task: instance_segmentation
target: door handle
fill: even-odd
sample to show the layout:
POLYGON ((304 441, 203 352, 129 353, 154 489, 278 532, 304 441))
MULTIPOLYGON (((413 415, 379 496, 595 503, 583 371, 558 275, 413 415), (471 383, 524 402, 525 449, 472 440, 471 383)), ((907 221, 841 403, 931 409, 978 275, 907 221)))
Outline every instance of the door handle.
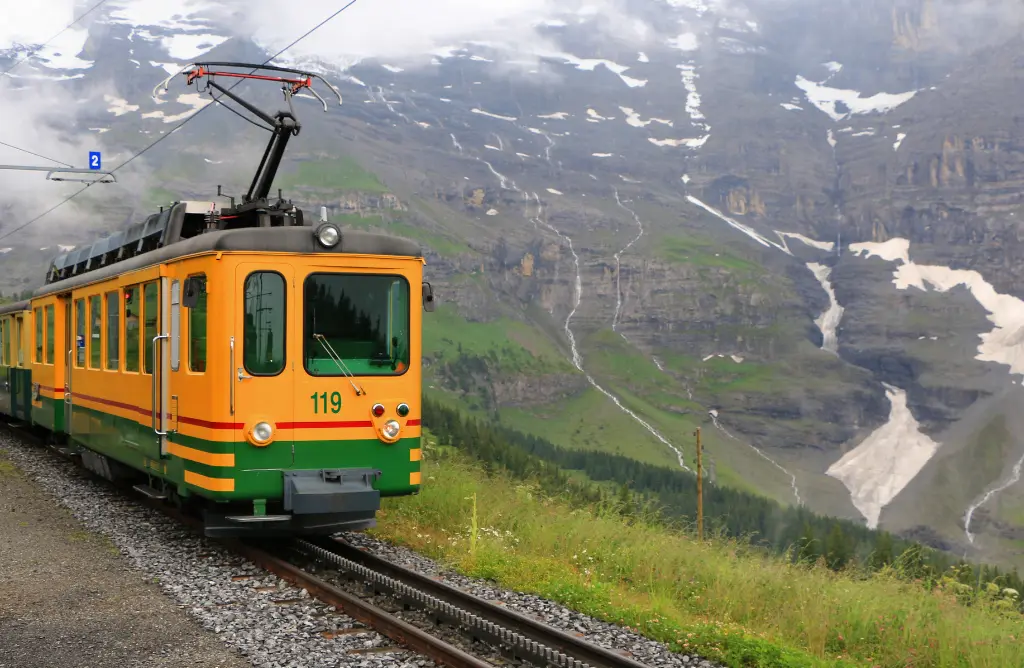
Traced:
MULTIPOLYGON (((158 374, 162 384, 163 378, 163 372, 162 361, 159 354, 160 346, 160 340, 170 338, 170 334, 164 334, 153 337, 152 342, 153 359, 152 388, 152 428, 157 436, 166 436, 168 432, 160 430, 157 425, 157 413, 158 407, 157 392, 157 386, 158 374)), ((162 401, 163 397, 161 391, 160 395, 159 408, 161 416, 160 421, 162 427, 163 425, 163 410, 162 401)))
POLYGON ((66 376, 64 388, 64 403, 68 405, 72 404, 71 389, 72 359, 73 350, 69 349, 66 353, 66 376))
POLYGON ((237 370, 237 375, 238 381, 240 381, 244 379, 252 379, 253 377, 249 375, 247 375, 243 372, 243 368, 239 367, 237 370))

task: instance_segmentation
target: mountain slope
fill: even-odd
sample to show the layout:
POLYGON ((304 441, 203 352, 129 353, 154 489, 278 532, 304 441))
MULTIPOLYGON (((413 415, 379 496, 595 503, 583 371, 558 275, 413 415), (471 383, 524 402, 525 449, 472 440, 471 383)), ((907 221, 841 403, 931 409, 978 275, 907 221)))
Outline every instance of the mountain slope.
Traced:
MULTIPOLYGON (((303 206, 327 205, 338 221, 412 236, 428 249, 428 273, 444 306, 427 323, 429 385, 452 402, 567 446, 625 454, 650 462, 694 469, 693 429, 703 425, 712 480, 916 535, 949 549, 1020 564, 1023 495, 1016 485, 1024 446, 1014 435, 1020 328, 1024 321, 1019 278, 1020 144, 1014 86, 1019 39, 1000 31, 982 41, 949 3, 928 1, 750 2, 673 1, 615 3, 616 27, 595 7, 537 4, 525 30, 520 15, 510 15, 507 38, 450 41, 411 49, 345 55, 336 35, 280 59, 316 68, 340 86, 345 102, 325 115, 308 99, 295 103, 303 124, 276 184, 303 206)), ((62 100, 88 101, 64 112, 65 150, 101 145, 113 165, 167 132, 208 100, 173 79, 168 92, 150 98, 153 86, 194 59, 262 61, 273 37, 237 34, 227 9, 195 3, 157 11, 142 3, 120 0, 90 23, 72 64, 48 52, 20 67, 47 79, 15 79, 14 85, 62 100)), ((213 108, 118 174, 123 186, 98 186, 5 243, 17 250, 4 257, 4 290, 33 281, 29 251, 82 242, 174 197, 210 199, 218 183, 234 194, 245 188, 267 135, 213 108)), ((3 232, 35 211, 9 196, 3 232)), ((281 104, 270 89, 240 88, 267 109, 281 104)))

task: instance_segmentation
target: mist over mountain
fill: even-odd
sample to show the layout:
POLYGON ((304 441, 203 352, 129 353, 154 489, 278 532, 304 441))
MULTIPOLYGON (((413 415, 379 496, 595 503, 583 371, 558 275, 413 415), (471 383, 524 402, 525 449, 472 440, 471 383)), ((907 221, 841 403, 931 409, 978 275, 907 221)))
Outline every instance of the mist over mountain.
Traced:
MULTIPOLYGON (((274 61, 315 70, 340 88, 344 103, 323 112, 316 99, 295 100, 303 131, 292 141, 276 186, 305 207, 327 206, 338 221, 415 237, 427 250, 427 272, 444 305, 428 324, 428 387, 496 420, 569 447, 620 453, 656 464, 694 469, 693 428, 703 425, 712 480, 890 530, 967 556, 1024 565, 1024 419, 1017 408, 1024 397, 1024 244, 1018 219, 1024 214, 1020 4, 996 0, 626 0, 421 3, 361 0, 274 61)), ((211 100, 177 75, 154 99, 153 88, 197 59, 261 62, 338 9, 335 3, 236 2, 111 0, 0 80, 0 140, 82 168, 89 150, 101 150, 108 169, 130 158, 211 100)), ((246 190, 268 135, 215 107, 117 172, 118 184, 97 185, 0 243, 3 291, 35 286, 56 246, 81 244, 178 198, 213 200, 217 184, 236 196, 246 190)), ((0 236, 40 214, 82 186, 48 182, 40 172, 0 172, 0 236)), ((0 27, 0 68, 6 69, 88 7, 54 0, 0 27)), ((246 84, 236 89, 268 110, 284 104, 275 86, 246 84)), ((0 144, 0 163, 51 164, 0 144)))

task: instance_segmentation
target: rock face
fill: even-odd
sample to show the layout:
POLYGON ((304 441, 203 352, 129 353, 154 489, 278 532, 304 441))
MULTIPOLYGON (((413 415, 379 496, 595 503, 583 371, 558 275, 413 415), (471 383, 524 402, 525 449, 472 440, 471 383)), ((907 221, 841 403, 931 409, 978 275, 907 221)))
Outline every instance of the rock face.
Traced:
MULTIPOLYGON (((934 459, 901 486, 879 523, 948 546, 1018 562, 1016 535, 1024 521, 1024 495, 1009 485, 980 505, 965 532, 967 509, 1010 479, 1023 451, 1012 430, 992 426, 1011 417, 1018 329, 1024 325, 1022 151, 1019 14, 1012 3, 991 2, 967 15, 953 0, 780 0, 766 5, 728 0, 623 3, 621 11, 644 29, 633 39, 592 15, 557 6, 529 21, 543 42, 438 40, 451 48, 395 59, 385 52, 342 70, 335 43, 321 42, 305 62, 330 76, 343 92, 343 107, 323 115, 304 101, 298 108, 303 125, 279 177, 299 206, 324 207, 346 223, 417 238, 425 248, 428 275, 445 310, 426 319, 428 384, 466 399, 477 410, 570 447, 611 447, 669 466, 692 460, 691 427, 705 425, 717 479, 792 502, 797 495, 815 510, 862 518, 829 468, 891 419, 885 383, 903 392, 915 428, 941 445, 934 459), (949 481, 949 461, 965 466, 982 450, 990 459, 979 473, 949 481), (958 489, 939 515, 918 509, 951 483, 958 489)), ((172 196, 209 200, 213 182, 244 190, 265 138, 233 117, 210 111, 146 155, 148 169, 99 211, 97 202, 56 210, 47 222, 11 237, 0 288, 22 290, 40 265, 28 254, 55 243, 78 243, 172 196)), ((91 29, 92 69, 119 82, 99 106, 82 105, 74 119, 79 129, 100 128, 105 151, 136 151, 170 128, 167 118, 191 108, 173 94, 156 103, 147 94, 165 74, 166 40, 185 30, 170 20, 179 9, 218 41, 204 59, 263 61, 262 50, 191 7, 169 10, 158 31, 105 13, 91 29)), ((35 83, 68 99, 89 98, 80 78, 35 83)), ((280 102, 252 93, 265 109, 280 102)), ((64 74, 40 65, 39 74, 64 74)))

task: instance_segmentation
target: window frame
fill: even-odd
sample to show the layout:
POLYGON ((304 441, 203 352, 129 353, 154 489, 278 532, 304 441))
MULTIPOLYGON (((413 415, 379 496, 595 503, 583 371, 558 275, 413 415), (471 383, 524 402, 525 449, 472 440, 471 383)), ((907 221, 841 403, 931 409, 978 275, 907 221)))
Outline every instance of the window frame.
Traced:
POLYGON ((306 291, 309 279, 316 276, 374 277, 396 279, 403 281, 407 290, 407 300, 408 310, 407 315, 408 331, 409 361, 401 372, 395 371, 377 374, 352 373, 350 377, 365 378, 396 378, 404 376, 412 366, 412 345, 413 341, 412 330, 412 288, 407 276, 401 274, 362 272, 362 273, 342 271, 315 271, 306 275, 303 281, 301 297, 302 312, 302 348, 301 353, 302 367, 307 376, 311 378, 332 378, 349 377, 341 372, 330 374, 312 374, 307 366, 305 345, 307 338, 308 319, 306 317, 306 291))
POLYGON ((49 304, 44 306, 44 311, 46 335, 45 364, 52 365, 55 363, 55 304, 49 304))
POLYGON ((87 367, 91 370, 102 370, 103 366, 102 356, 103 352, 103 304, 102 295, 98 293, 88 297, 88 338, 87 367))
POLYGON ((75 330, 75 343, 74 368, 81 369, 86 368, 87 346, 78 347, 78 337, 82 335, 83 343, 85 342, 87 322, 87 314, 85 308, 85 297, 80 297, 74 300, 75 330), (80 363, 78 350, 82 350, 80 363))
POLYGON ((103 351, 103 370, 108 371, 119 372, 123 356, 121 352, 122 315, 122 290, 116 289, 103 293, 103 313, 105 333, 103 351), (110 319, 111 314, 110 303, 112 296, 115 300, 115 310, 113 314, 117 319, 112 329, 110 319), (110 354, 112 341, 115 345, 116 353, 113 364, 111 366, 110 354))
POLYGON ((143 329, 142 304, 142 283, 134 283, 121 288, 121 303, 119 307, 120 320, 119 328, 122 333, 123 345, 123 353, 121 357, 121 368, 124 373, 140 374, 142 366, 141 345, 143 329), (129 290, 133 291, 137 299, 136 307, 139 311, 136 316, 138 320, 138 325, 135 331, 138 343, 136 351, 135 369, 129 368, 130 357, 128 350, 129 346, 128 325, 127 318, 128 300, 125 293, 129 290))
POLYGON ((159 280, 151 280, 142 284, 142 320, 140 329, 142 337, 140 344, 141 362, 141 374, 146 375, 153 375, 159 362, 154 355, 150 362, 150 369, 146 371, 147 352, 153 356, 152 337, 147 335, 146 330, 149 313, 146 303, 146 289, 151 286, 155 291, 155 306, 156 312, 153 328, 155 337, 160 333, 160 317, 161 305, 159 280))
POLYGON ((242 363, 246 372, 255 377, 262 377, 266 378, 279 376, 287 369, 288 357, 287 351, 288 341, 288 280, 280 271, 266 269, 261 269, 253 271, 246 275, 242 288, 242 306, 241 310, 242 324, 242 363), (281 368, 275 373, 257 373, 248 368, 246 356, 246 320, 247 308, 245 294, 249 280, 256 274, 270 274, 275 275, 281 279, 283 285, 284 307, 284 313, 282 318, 283 326, 283 339, 282 344, 283 357, 281 361, 281 368))
POLYGON ((43 364, 45 344, 43 307, 39 306, 32 311, 35 322, 35 335, 33 359, 35 364, 43 364))
MULTIPOLYGON (((201 276, 203 280, 203 291, 201 295, 203 302, 204 318, 202 331, 203 353, 203 370, 197 370, 194 366, 195 358, 194 353, 194 308, 187 308, 186 327, 186 335, 182 337, 186 342, 188 362, 186 369, 188 373, 200 375, 205 374, 208 364, 208 319, 209 315, 208 288, 208 278, 204 271, 187 275, 185 280, 201 276)), ((244 342, 244 321, 243 323, 243 344, 244 342)), ((244 299, 244 283, 243 285, 243 301, 244 299)), ((244 303, 243 305, 243 319, 244 317, 244 303)), ((243 362, 244 360, 244 349, 243 351, 243 362)))

